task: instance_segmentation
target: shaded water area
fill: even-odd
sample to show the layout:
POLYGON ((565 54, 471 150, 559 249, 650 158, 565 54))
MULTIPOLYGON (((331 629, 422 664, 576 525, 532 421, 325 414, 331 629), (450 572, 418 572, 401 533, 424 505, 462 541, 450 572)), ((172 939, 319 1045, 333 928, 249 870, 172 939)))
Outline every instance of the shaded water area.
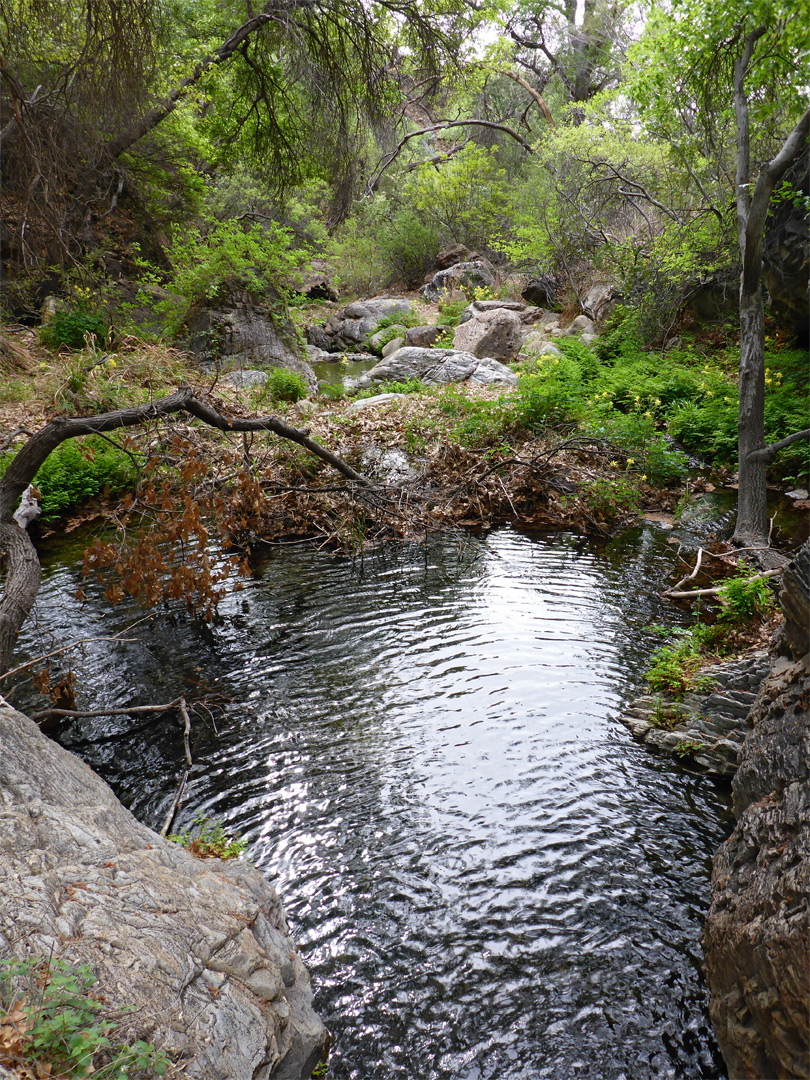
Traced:
MULTIPOLYGON (((679 618, 656 598, 674 554, 663 533, 640 529, 598 546, 571 534, 540 538, 505 529, 480 537, 453 537, 377 550, 354 562, 295 545, 263 555, 244 590, 230 597, 213 629, 162 616, 136 631, 140 644, 88 644, 77 695, 83 708, 143 703, 216 691, 228 700, 215 722, 201 713, 192 732, 196 768, 182 821, 202 808, 250 840, 249 855, 278 885, 316 988, 316 1005, 333 1034, 330 1077, 363 1080, 655 1079, 726 1076, 709 1024, 699 939, 708 901, 711 856, 731 828, 729 791, 639 747, 613 716, 636 691, 655 641, 647 627, 679 618)), ((61 738, 94 766, 141 819, 160 828, 183 763, 182 734, 176 721, 118 717, 66 726, 61 738)), ((64 546, 47 560, 38 623, 61 639, 108 634, 132 622, 134 609, 110 611, 97 592, 82 606, 73 597, 81 574, 64 546)), ((51 640, 30 629, 24 647, 38 651, 51 640)))

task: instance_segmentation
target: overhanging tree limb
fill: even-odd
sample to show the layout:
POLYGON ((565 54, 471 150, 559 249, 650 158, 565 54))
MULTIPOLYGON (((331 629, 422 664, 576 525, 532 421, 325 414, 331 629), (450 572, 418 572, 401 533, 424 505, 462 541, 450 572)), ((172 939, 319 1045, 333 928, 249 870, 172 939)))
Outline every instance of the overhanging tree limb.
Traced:
POLYGON ((185 412, 224 432, 270 431, 303 447, 329 464, 348 479, 358 484, 369 486, 368 480, 337 456, 310 438, 306 432, 292 427, 274 416, 243 418, 227 416, 210 403, 195 395, 191 387, 183 386, 172 394, 155 402, 89 417, 72 418, 56 417, 28 439, 0 480, 0 562, 5 565, 6 575, 5 588, 0 599, 0 675, 8 669, 20 630, 32 608, 39 588, 41 571, 37 553, 26 532, 12 518, 16 503, 54 449, 69 438, 135 426, 179 412, 185 412))
POLYGON ((441 130, 451 129, 457 127, 483 127, 502 131, 518 142, 527 153, 534 153, 533 148, 521 135, 508 125, 498 122, 479 119, 463 120, 444 120, 408 133, 399 142, 395 148, 382 159, 375 173, 369 181, 366 189, 370 193, 375 191, 383 174, 396 159, 409 141, 414 138, 441 130))

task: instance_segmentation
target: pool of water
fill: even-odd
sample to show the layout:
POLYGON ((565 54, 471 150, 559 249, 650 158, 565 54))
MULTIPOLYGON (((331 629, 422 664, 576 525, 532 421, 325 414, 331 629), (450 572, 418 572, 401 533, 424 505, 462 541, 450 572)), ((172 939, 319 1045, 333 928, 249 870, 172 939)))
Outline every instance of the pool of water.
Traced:
MULTIPOLYGON (((504 529, 482 537, 445 537, 426 544, 384 547, 352 562, 298 544, 263 555, 244 590, 230 597, 212 628, 163 614, 133 630, 134 644, 87 644, 77 696, 83 708, 100 708, 170 699, 180 693, 221 703, 195 712, 192 739, 195 769, 181 824, 203 809, 249 839, 249 855, 278 886, 315 986, 316 1006, 333 1034, 330 1077, 363 1080, 652 1079, 726 1076, 708 1021, 699 939, 708 901, 711 858, 731 823, 729 791, 637 746, 614 715, 635 692, 655 642, 648 626, 677 618, 656 596, 673 556, 664 534, 642 529, 598 546, 572 535, 541 537, 504 529)), ((183 765, 182 731, 176 719, 115 717, 66 725, 59 736, 97 769, 141 819, 160 828, 183 765)), ((70 550, 45 552, 45 584, 21 651, 41 651, 53 639, 107 636, 139 617, 135 609, 109 609, 98 590, 82 605, 74 597, 80 574, 70 550)))

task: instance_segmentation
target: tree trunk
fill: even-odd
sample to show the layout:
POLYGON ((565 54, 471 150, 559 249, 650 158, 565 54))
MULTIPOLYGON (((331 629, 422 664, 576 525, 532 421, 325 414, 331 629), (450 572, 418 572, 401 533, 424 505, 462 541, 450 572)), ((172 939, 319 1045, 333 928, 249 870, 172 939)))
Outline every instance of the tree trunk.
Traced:
POLYGON ((764 317, 761 285, 759 281, 753 294, 741 287, 740 300, 740 346, 738 440, 739 482, 737 520, 733 540, 740 546, 768 546, 768 531, 766 479, 767 462, 755 452, 765 447, 764 430, 764 408, 765 388, 764 365, 764 317))

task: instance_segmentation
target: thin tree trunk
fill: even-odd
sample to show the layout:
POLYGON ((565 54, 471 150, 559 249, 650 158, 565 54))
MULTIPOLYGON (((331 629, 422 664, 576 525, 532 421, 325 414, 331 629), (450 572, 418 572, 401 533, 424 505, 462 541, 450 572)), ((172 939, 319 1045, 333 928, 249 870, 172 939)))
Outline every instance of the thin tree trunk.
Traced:
POLYGON ((764 368, 764 316, 761 283, 752 294, 741 288, 740 303, 740 346, 738 440, 739 482, 737 520, 734 535, 734 542, 742 546, 768 545, 768 529, 766 477, 767 464, 756 452, 765 447, 764 430, 764 409, 765 391, 764 368))

